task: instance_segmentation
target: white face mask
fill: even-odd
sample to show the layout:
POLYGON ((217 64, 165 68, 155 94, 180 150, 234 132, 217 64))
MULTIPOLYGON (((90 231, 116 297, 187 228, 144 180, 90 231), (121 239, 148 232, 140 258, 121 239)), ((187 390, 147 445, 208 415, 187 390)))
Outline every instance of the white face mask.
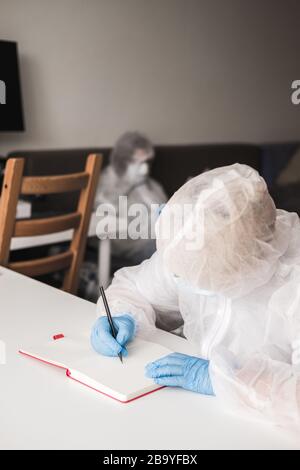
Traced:
POLYGON ((149 164, 145 162, 141 162, 143 163, 131 163, 128 167, 126 174, 126 179, 128 179, 132 184, 136 184, 144 180, 148 176, 149 172, 149 164))
POLYGON ((139 168, 138 172, 140 176, 147 176, 149 173, 149 164, 145 162, 144 162, 140 164, 139 163, 139 168))
POLYGON ((210 297, 215 296, 218 294, 217 293, 199 288, 192 285, 188 282, 175 275, 173 275, 173 277, 175 281, 178 286, 182 286, 193 294, 195 294, 210 297))

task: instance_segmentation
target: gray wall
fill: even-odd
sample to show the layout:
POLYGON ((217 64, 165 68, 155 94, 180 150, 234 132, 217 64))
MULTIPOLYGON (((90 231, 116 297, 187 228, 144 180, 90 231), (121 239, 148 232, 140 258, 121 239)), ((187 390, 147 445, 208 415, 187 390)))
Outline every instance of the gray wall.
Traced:
POLYGON ((241 141, 279 141, 299 138, 300 106, 293 106, 290 100, 292 80, 300 78, 298 46, 300 41, 300 2, 292 0, 225 0, 0 0, 0 38, 19 41, 27 131, 23 134, 0 134, 0 153, 17 148, 61 147, 110 145, 122 131, 135 128, 146 132, 155 142, 170 143, 241 141))

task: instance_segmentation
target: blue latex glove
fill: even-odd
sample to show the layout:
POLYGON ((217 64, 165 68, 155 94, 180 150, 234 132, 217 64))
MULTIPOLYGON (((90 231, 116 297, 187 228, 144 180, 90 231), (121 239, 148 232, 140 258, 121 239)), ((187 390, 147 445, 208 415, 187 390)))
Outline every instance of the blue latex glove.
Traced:
POLYGON ((120 353, 124 356, 128 356, 128 352, 126 348, 127 343, 133 339, 135 332, 135 322, 130 314, 125 313, 125 315, 113 317, 114 324, 117 331, 117 335, 116 339, 113 338, 108 318, 105 316, 98 318, 91 331, 91 344, 95 351, 104 356, 115 357, 120 353))
POLYGON ((162 211, 166 205, 165 202, 164 204, 160 204, 160 205, 157 210, 156 213, 156 214, 157 219, 160 215, 162 211))
POLYGON ((173 353, 146 366, 146 377, 154 379, 155 383, 165 386, 181 387, 187 390, 206 395, 214 395, 213 389, 209 375, 209 361, 194 357, 178 353, 173 353))

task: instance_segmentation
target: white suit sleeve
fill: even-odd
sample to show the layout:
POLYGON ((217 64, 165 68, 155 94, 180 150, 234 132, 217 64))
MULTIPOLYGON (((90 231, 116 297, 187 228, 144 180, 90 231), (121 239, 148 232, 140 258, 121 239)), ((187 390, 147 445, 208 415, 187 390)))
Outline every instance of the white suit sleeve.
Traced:
MULTIPOLYGON (((156 253, 148 260, 144 261, 141 265, 122 269, 115 274, 112 284, 106 291, 107 300, 113 315, 119 315, 125 313, 129 313, 135 318, 138 331, 145 332, 154 329, 158 319, 159 320, 166 323, 166 329, 173 329, 173 319, 178 317, 179 313, 177 287, 171 275, 164 270, 163 265, 157 253, 156 253)), ((105 315, 105 312, 101 297, 97 305, 97 311, 100 316, 105 315)))
POLYGON ((242 364, 238 364, 236 358, 232 356, 226 350, 215 352, 210 364, 210 374, 215 394, 224 404, 225 408, 235 411, 250 413, 260 419, 268 419, 274 423, 292 428, 300 426, 300 368, 280 360, 274 359, 266 352, 257 353, 247 358, 242 364))
POLYGON ((246 355, 240 354, 238 358, 224 347, 219 347, 213 352, 210 364, 210 374, 215 394, 223 401, 226 408, 253 414, 260 418, 267 419, 273 423, 287 427, 292 430, 300 432, 300 293, 298 280, 297 283, 291 283, 288 289, 284 290, 280 297, 275 297, 272 302, 271 318, 275 320, 269 324, 265 342, 262 349, 252 354, 246 355), (274 341, 274 337, 286 339, 281 345, 278 339, 274 341), (281 323, 276 323, 276 319, 280 318, 281 323), (288 306, 287 298, 291 299, 288 306), (286 299, 283 304, 283 295, 286 299), (276 314, 281 313, 280 317, 276 314))

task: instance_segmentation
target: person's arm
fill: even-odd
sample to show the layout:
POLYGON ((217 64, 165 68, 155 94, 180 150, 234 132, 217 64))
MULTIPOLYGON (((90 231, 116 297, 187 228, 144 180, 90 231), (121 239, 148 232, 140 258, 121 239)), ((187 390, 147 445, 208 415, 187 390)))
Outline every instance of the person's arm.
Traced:
POLYGON ((290 273, 292 280, 274 294, 268 303, 269 317, 265 339, 264 347, 255 353, 246 355, 235 355, 222 347, 213 352, 210 364, 210 375, 215 393, 229 408, 254 412, 257 416, 266 418, 279 425, 287 425, 291 428, 295 426, 300 427, 300 291, 299 287, 300 276, 290 273))
POLYGON ((300 425, 300 371, 299 366, 294 366, 283 361, 273 359, 269 354, 263 352, 254 354, 246 359, 242 364, 238 364, 237 360, 226 351, 219 350, 213 357, 210 363, 209 372, 215 394, 224 404, 225 408, 253 414, 259 418, 268 419, 277 424, 291 427, 300 425))
POLYGON ((151 178, 150 177, 149 183, 150 181, 151 188, 153 195, 153 203, 163 204, 167 202, 168 201, 168 197, 162 185, 155 180, 151 178))
MULTIPOLYGON (((172 276, 164 269, 162 261, 156 252, 149 260, 144 261, 141 265, 122 269, 116 273, 110 287, 105 291, 112 315, 122 315, 126 313, 130 315, 134 318, 136 324, 137 330, 147 331, 154 329, 158 314, 161 319, 165 319, 165 325, 169 324, 171 330, 175 324, 179 314, 177 287, 172 276)), ((101 297, 100 297, 97 306, 97 312, 99 316, 105 315, 105 311, 101 297)))

